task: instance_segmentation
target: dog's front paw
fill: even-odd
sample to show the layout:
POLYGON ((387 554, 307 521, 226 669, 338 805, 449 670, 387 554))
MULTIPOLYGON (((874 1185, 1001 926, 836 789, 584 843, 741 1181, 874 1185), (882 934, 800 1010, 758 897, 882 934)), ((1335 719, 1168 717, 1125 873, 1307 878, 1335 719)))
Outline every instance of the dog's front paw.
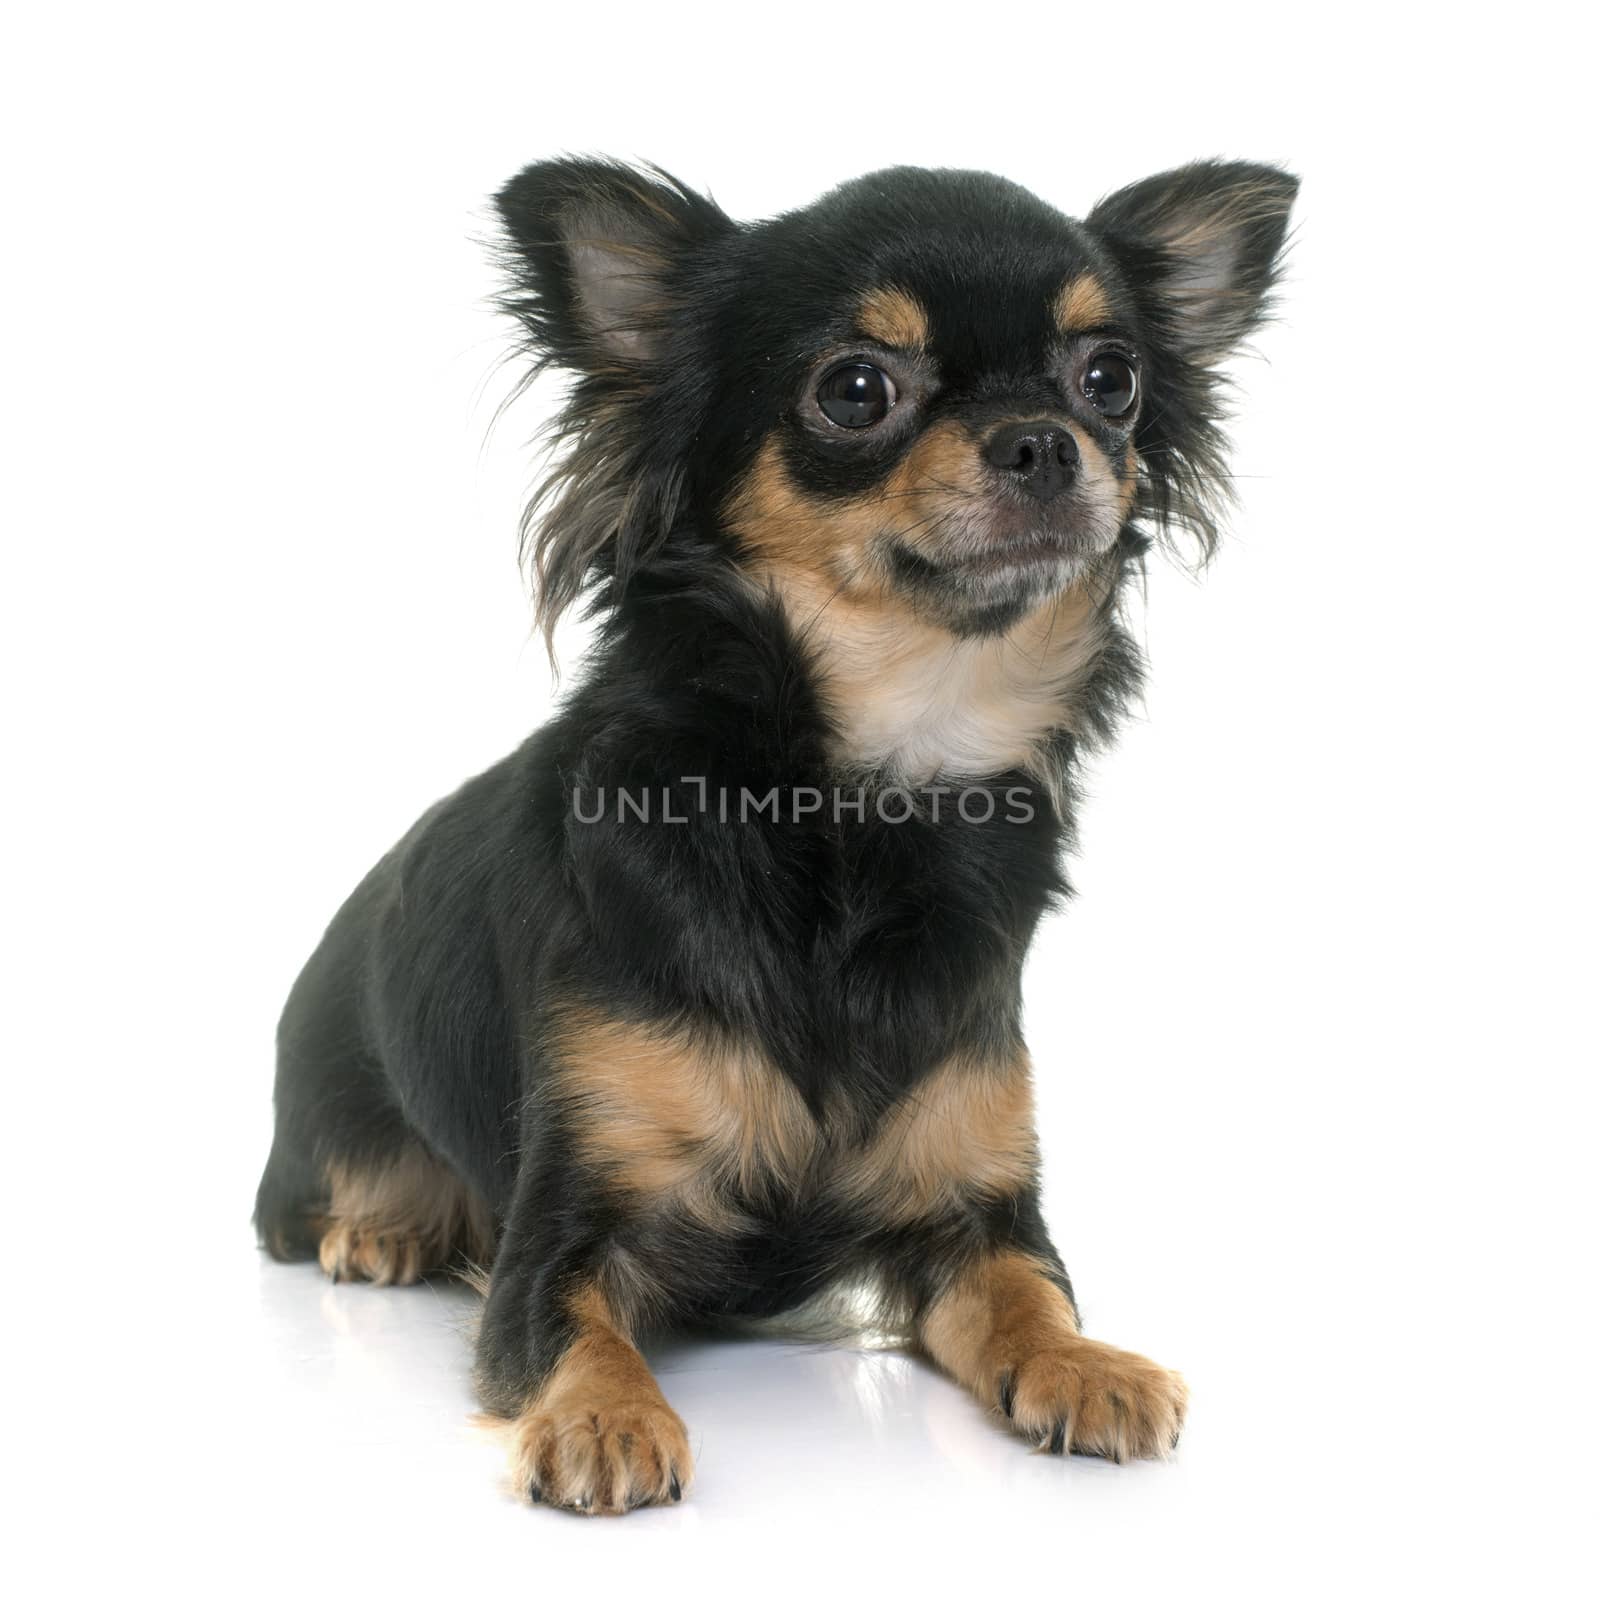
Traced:
POLYGON ((684 1426, 674 1411, 661 1400, 621 1398, 611 1402, 572 1396, 533 1406, 514 1423, 513 1474, 518 1492, 533 1501, 591 1514, 620 1513, 643 1505, 680 1500, 692 1477, 692 1459, 684 1426))
POLYGON ((1035 1351, 999 1373, 996 1400, 1016 1430, 1053 1454, 1072 1453, 1101 1456, 1117 1461, 1168 1456, 1176 1446, 1185 1416, 1188 1393, 1183 1378, 1136 1354, 1080 1337, 1035 1351))

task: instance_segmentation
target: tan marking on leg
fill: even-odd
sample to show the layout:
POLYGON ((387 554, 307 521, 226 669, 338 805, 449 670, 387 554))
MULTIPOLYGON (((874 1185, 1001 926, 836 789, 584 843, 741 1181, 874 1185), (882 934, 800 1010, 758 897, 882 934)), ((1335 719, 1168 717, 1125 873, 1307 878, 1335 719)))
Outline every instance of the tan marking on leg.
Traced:
POLYGON ((429 1271, 457 1264, 483 1263, 493 1255, 494 1223, 487 1207, 461 1179, 417 1144, 386 1165, 370 1169, 332 1162, 329 1169, 330 1198, 319 1248, 321 1269, 336 1281, 362 1278, 380 1285, 409 1285, 429 1271))
POLYGON ((890 1111, 875 1139, 840 1173, 841 1189, 850 1200, 890 1223, 911 1222, 944 1206, 1015 1191, 1031 1180, 1037 1163, 1030 1067, 1025 1051, 1001 1065, 958 1059, 944 1064, 890 1111))
POLYGON ((1002 1408, 1016 1430, 1051 1451, 1101 1455, 1117 1461, 1166 1456, 1174 1447, 1186 1413, 1187 1389, 1181 1377, 1142 1357, 1081 1336, 1072 1306, 1035 1258, 1013 1252, 984 1257, 960 1274, 923 1317, 919 1332, 924 1347, 936 1362, 984 1402, 1002 1408))
POLYGON ((578 1326, 576 1337, 531 1401, 510 1425, 513 1482, 519 1496, 590 1514, 616 1514, 644 1505, 679 1500, 693 1477, 693 1460, 683 1424, 666 1401, 640 1353, 625 1334, 602 1293, 590 1284, 573 1295, 569 1306, 578 1326))
POLYGON ((865 296, 857 310, 855 325, 861 335, 893 349, 915 350, 925 345, 929 338, 929 323, 926 311, 915 298, 901 289, 885 287, 872 290, 865 296))
POLYGON ((1093 275, 1085 273, 1076 277, 1064 285, 1057 296, 1054 308, 1056 322, 1063 334, 1072 335, 1103 326, 1111 320, 1111 305, 1105 289, 1093 275))
POLYGON ((619 1188, 645 1200, 678 1202, 706 1220, 732 1222, 730 1199, 774 1185, 791 1188, 800 1181, 818 1145, 819 1132, 798 1093, 785 1077, 757 1054, 723 1037, 609 1019, 579 1007, 556 1015, 553 1036, 559 1095, 574 1112, 581 1155, 604 1169, 619 1188))

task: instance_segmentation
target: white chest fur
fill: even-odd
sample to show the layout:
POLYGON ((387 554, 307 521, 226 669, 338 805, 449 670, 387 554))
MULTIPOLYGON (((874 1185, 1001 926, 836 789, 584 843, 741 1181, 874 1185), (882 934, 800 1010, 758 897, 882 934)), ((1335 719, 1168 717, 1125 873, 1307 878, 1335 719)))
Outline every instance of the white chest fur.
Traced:
POLYGON ((823 696, 836 725, 841 758, 902 782, 925 783, 940 776, 978 778, 1029 765, 1049 735, 1074 726, 1080 693, 1103 647, 1107 629, 1098 596, 1085 589, 1067 591, 995 638, 959 639, 940 628, 907 618, 903 611, 859 605, 837 598, 813 611, 790 609, 819 673, 823 696))

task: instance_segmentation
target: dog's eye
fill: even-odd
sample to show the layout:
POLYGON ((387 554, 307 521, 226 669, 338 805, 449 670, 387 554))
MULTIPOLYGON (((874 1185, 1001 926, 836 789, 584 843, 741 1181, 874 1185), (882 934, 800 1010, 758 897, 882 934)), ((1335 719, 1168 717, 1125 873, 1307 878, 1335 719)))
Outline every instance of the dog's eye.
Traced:
POLYGON ((891 379, 880 369, 866 363, 854 363, 835 368, 822 379, 817 391, 817 403, 824 415, 838 426, 851 429, 866 428, 882 421, 896 402, 897 392, 891 379))
POLYGON ((1121 417, 1132 409, 1137 393, 1137 378, 1133 367, 1129 361, 1114 352, 1104 351, 1093 357, 1083 381, 1084 393, 1097 410, 1109 417, 1121 417))

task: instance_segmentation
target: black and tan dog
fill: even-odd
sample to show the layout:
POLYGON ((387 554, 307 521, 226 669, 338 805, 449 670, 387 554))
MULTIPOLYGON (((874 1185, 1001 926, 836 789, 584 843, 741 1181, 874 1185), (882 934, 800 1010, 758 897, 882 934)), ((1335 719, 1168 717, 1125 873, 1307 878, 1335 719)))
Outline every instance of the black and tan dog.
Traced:
POLYGON ((527 520, 545 626, 586 595, 602 623, 583 681, 524 747, 429 811, 353 892, 295 986, 280 1027, 276 1137, 258 1195, 257 1227, 275 1256, 317 1255, 329 1275, 397 1284, 469 1260, 491 1271, 476 1367, 486 1407, 510 1420, 518 1486, 533 1499, 596 1512, 679 1498, 692 1473, 689 1442, 634 1345, 641 1330, 774 1315, 854 1285, 948 1373, 1038 1445, 1123 1459, 1168 1453, 1184 1419, 1185 1385, 1170 1371, 1081 1335, 1071 1287, 1042 1221, 1019 978, 1036 920, 1060 893, 1078 755, 1111 732, 1140 672, 1118 605, 1152 535, 1183 527, 1209 547, 1223 488, 1218 365, 1264 316, 1297 184, 1271 167, 1207 162, 1132 185, 1074 222, 1011 183, 977 173, 892 169, 847 184, 808 209, 746 227, 663 174, 573 159, 531 166, 499 194, 515 316, 535 365, 573 373, 561 469, 527 520))

